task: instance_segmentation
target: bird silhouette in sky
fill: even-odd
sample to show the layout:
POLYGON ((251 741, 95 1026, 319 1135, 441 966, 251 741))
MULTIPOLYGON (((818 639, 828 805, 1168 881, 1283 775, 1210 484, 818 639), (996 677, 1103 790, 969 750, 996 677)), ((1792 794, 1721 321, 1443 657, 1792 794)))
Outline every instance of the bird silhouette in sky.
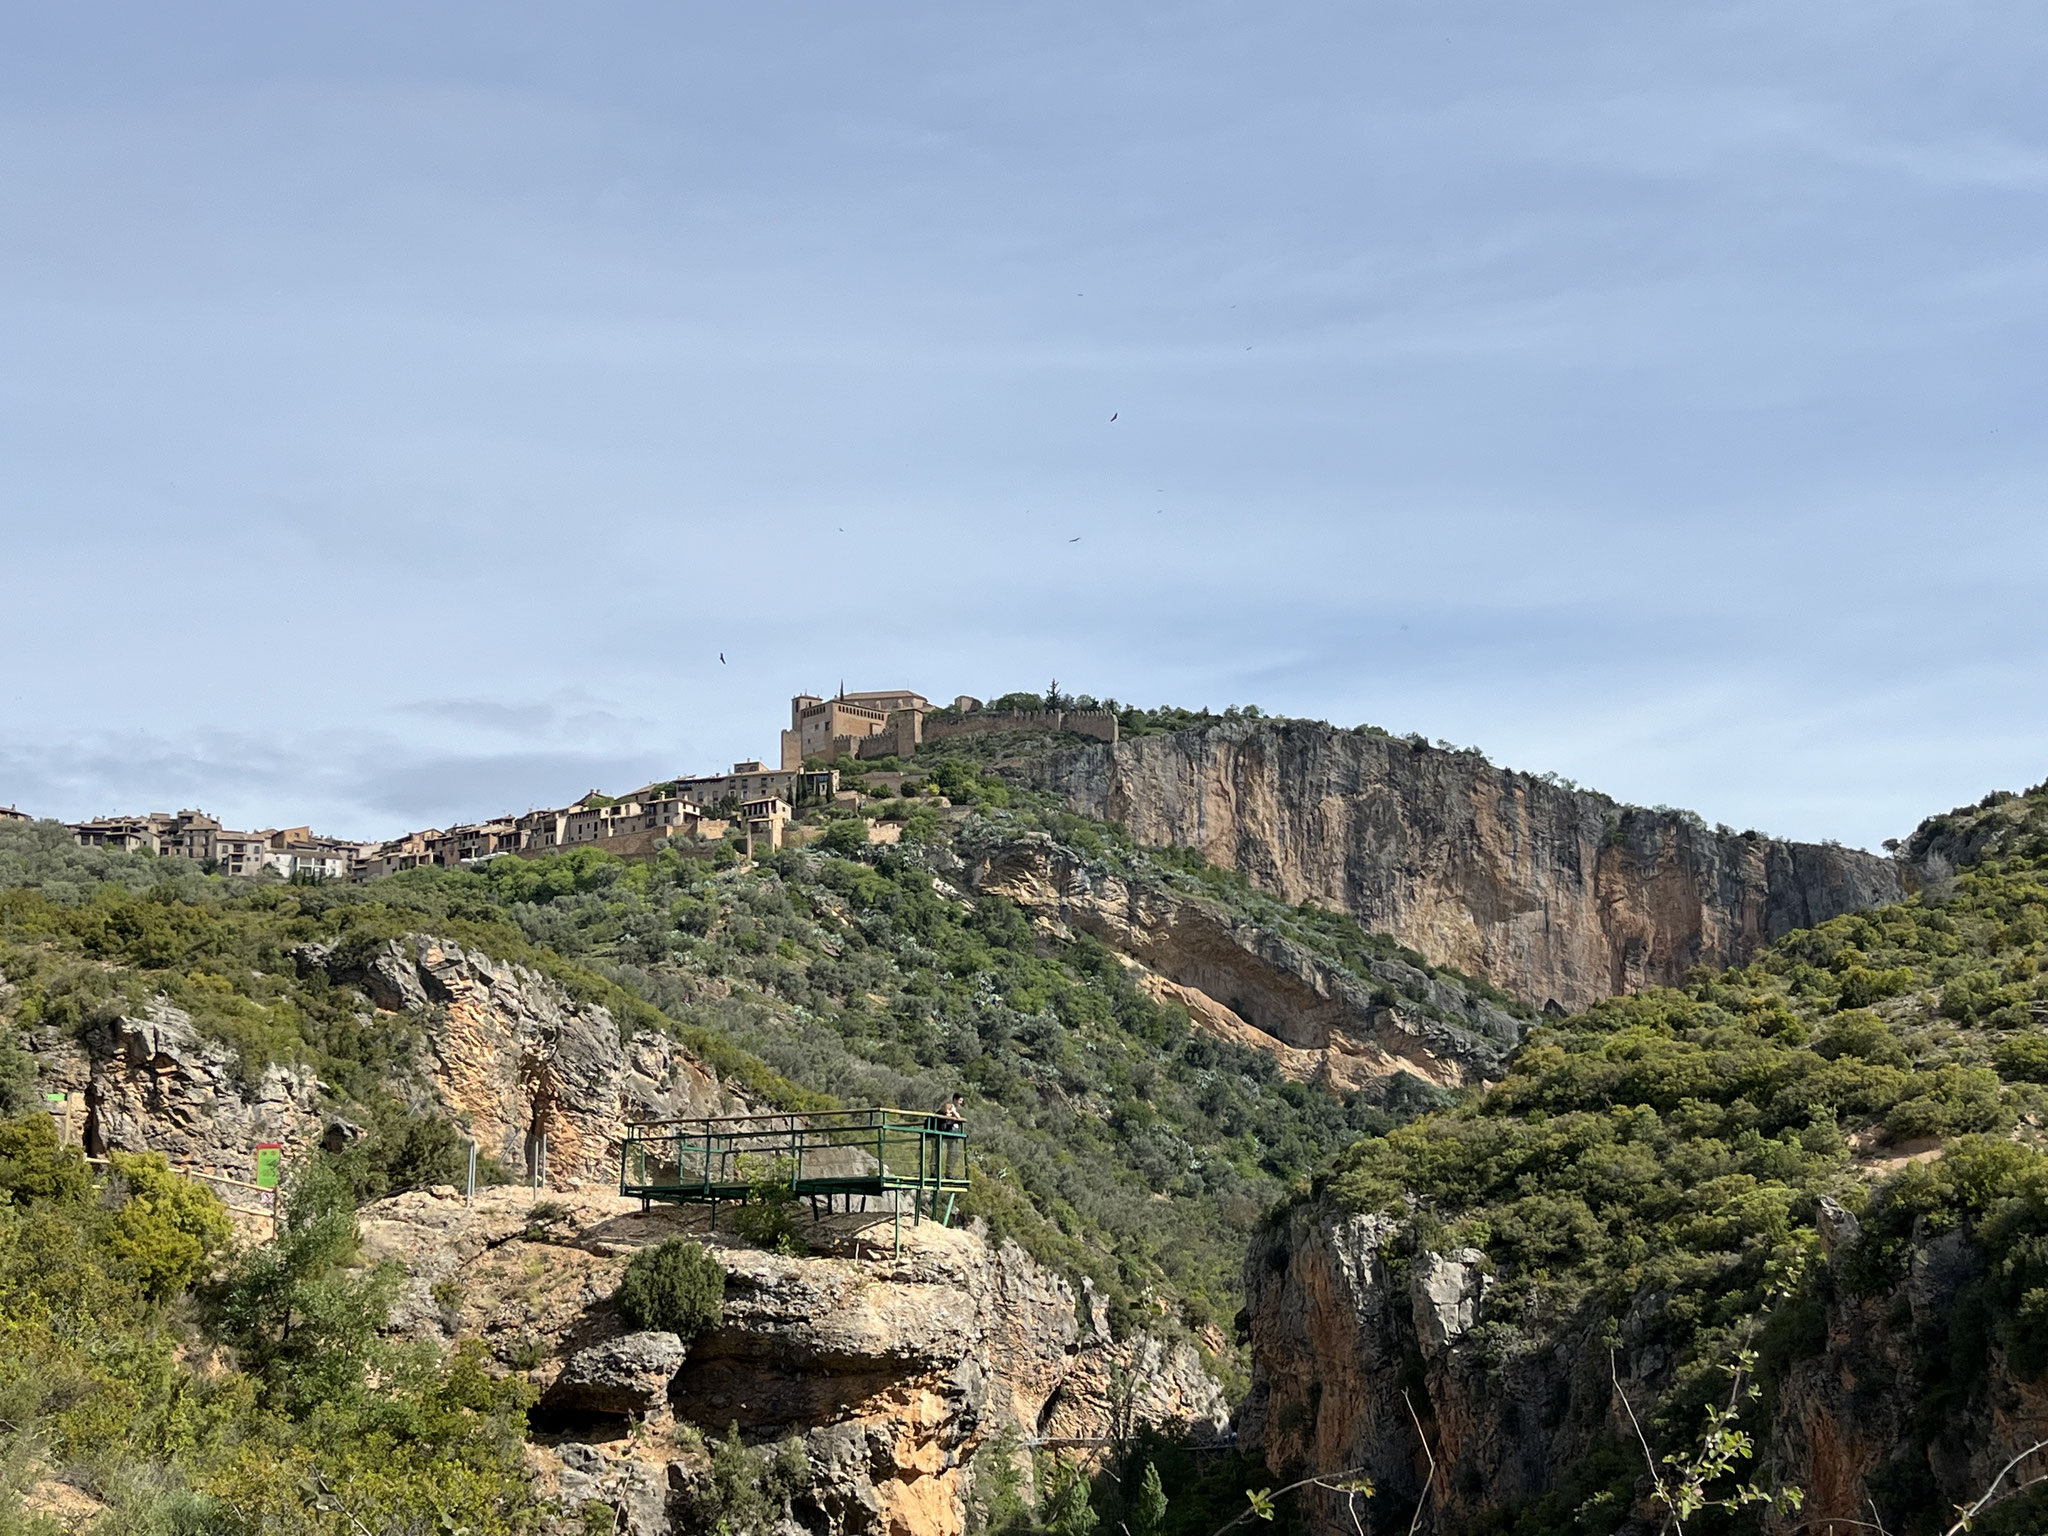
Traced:
POLYGON ((727 664, 725 655, 722 651, 719 655, 719 659, 722 665, 727 664))
POLYGON ((1069 540, 1070 543, 1076 542, 1080 542, 1080 536, 1077 536, 1069 540))
POLYGON ((1120 413, 1113 412, 1112 416, 1110 419, 1112 422, 1118 419, 1118 414, 1120 413))

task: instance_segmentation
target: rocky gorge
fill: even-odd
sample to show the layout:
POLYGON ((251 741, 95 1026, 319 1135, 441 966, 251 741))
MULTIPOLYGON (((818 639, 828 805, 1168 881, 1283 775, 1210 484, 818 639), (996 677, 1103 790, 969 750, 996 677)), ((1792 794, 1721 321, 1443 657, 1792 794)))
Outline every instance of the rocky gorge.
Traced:
MULTIPOLYGON (((476 1363, 519 1404, 507 1451, 550 1532, 707 1530, 738 1455, 775 1474, 747 1536, 964 1536, 992 1518, 991 1488, 1047 1489, 995 1522, 1000 1531, 1084 1529, 1074 1476, 1032 1450, 1076 1449, 1106 1522, 1142 1522, 1122 1446, 1197 1443, 1226 1476, 1197 1495, 1184 1459, 1163 1536, 1205 1536, 1262 1487, 1290 1489, 1278 1517, 1318 1536, 1658 1530, 1668 1456, 1683 1458, 1715 1393, 1734 1390, 1755 1456, 1713 1486, 1805 1503, 1738 1503, 1709 1519, 1760 1532, 1865 1518, 1914 1536, 2048 1433, 2048 1166, 2040 1149, 2048 1119, 2048 793, 1997 797, 1924 825, 1898 863, 1715 831, 1414 744, 1281 722, 1240 721, 1117 745, 1142 764, 1210 763, 1228 791, 1147 789, 1110 825, 1000 793, 925 837, 840 858, 812 848, 730 866, 578 860, 431 873, 364 891, 106 889, 75 905, 0 890, 0 1081, 19 1071, 93 1157, 151 1152, 229 1192, 249 1244, 270 1234, 240 1177, 259 1143, 358 1182, 359 1273, 391 1284, 382 1337, 427 1359, 476 1363), (853 1102, 931 1106, 967 1083, 978 1174, 957 1229, 866 1210, 794 1210, 785 1241, 699 1209, 644 1207, 616 1195, 622 1137, 634 1121, 853 1102), (1352 920, 1352 897, 1286 888, 1283 871, 1356 869, 1465 916, 1437 933, 1553 967, 1593 1004, 1536 1008, 1352 920), (618 1297, 629 1267, 680 1239, 711 1253, 726 1287, 718 1323, 687 1335, 632 1319, 618 1297), (1667 968, 1726 951, 1741 968, 1687 964, 1674 989, 1597 971, 1624 951, 1667 968), (1194 859, 1161 837, 1188 806, 1232 835, 1194 859), (453 1181, 468 1140, 484 1177, 472 1200, 453 1181), (429 1156, 393 1161, 416 1129, 429 1156), (1310 857, 1334 827, 1353 844, 1310 857)), ((1091 744, 1037 764, 1049 776, 1118 761, 1091 744)))
POLYGON ((503 1367, 525 1369, 539 1391, 531 1456, 544 1492, 566 1511, 604 1504, 632 1536, 655 1536, 681 1527, 677 1507, 704 1468, 703 1441, 735 1427, 750 1443, 796 1442, 809 1471, 792 1513, 808 1530, 954 1536, 964 1529, 974 1458, 985 1445, 1105 1436, 1114 1416, 1214 1440, 1229 1428, 1229 1408, 1192 1347, 1139 1336, 1118 1341, 1068 1284, 1011 1245, 931 1223, 906 1228, 899 1254, 886 1215, 854 1213, 804 1225, 808 1255, 773 1254, 711 1228, 704 1210, 653 1209, 594 1192, 553 1198, 527 1190, 495 1189, 468 1205, 449 1190, 398 1195, 364 1210, 365 1257, 400 1264, 407 1279, 392 1325, 405 1335, 450 1343, 481 1338, 503 1367), (728 1272, 723 1323, 688 1345, 670 1333, 635 1332, 611 1300, 632 1254, 680 1234, 706 1245, 728 1272))
POLYGON ((963 870, 972 889, 1012 899, 1057 939, 1086 932, 1138 969, 1152 993, 1181 1003, 1197 1026, 1276 1056, 1289 1077, 1327 1081, 1346 1091, 1404 1073, 1449 1088, 1492 1077, 1527 1025, 1524 1018, 1485 998, 1396 958, 1368 957, 1352 969, 1202 896, 1095 867, 1050 836, 1007 837, 980 844, 963 870))
MULTIPOLYGON (((1241 1439, 1283 1477, 1369 1478, 1381 1505, 1372 1528, 1386 1528, 1386 1510, 1417 1511, 1420 1529, 1445 1533, 1485 1528, 1505 1509, 1536 1510, 1560 1527, 1591 1514, 1654 1525, 1635 1420, 1672 1391, 1680 1362, 1660 1328, 1666 1297, 1643 1294, 1615 1325, 1607 1317, 1518 1332, 1486 1307, 1494 1266, 1480 1249, 1405 1250, 1393 1218, 1314 1203, 1290 1211, 1252 1250, 1246 1272, 1254 1383, 1240 1414, 1241 1439)), ((1767 1524, 1775 1529, 1867 1521, 1874 1495, 1890 1510, 1958 1506, 1994 1484, 2002 1466, 2048 1438, 2048 1381, 1998 1348, 1977 1387, 1950 1403, 1946 1422, 1928 1423, 1928 1373, 1959 1305, 1990 1264, 1983 1250, 1952 1231, 1912 1246, 1901 1282, 1865 1293, 1826 1282, 1799 1324, 1810 1331, 1806 1355, 1773 1379, 1758 1459, 1772 1486, 1798 1489, 1800 1506, 1767 1524)), ((1820 1213, 1834 1276, 1857 1262, 1858 1221, 1833 1202, 1820 1213)), ((1354 1529, 1344 1494, 1313 1484, 1302 1502, 1308 1528, 1333 1535, 1354 1529)))
MULTIPOLYGON (((663 1035, 623 1035, 606 1008, 577 1001, 537 972, 419 932, 348 955, 318 944, 293 952, 300 972, 361 989, 366 1005, 418 1025, 408 1076, 417 1111, 464 1125, 485 1157, 518 1177, 465 1198, 453 1185, 396 1194, 362 1209, 363 1264, 394 1266, 402 1282, 388 1327, 393 1337, 451 1346, 480 1340, 499 1370, 524 1376, 537 1389, 529 1463, 563 1531, 582 1531, 596 1509, 633 1536, 689 1529, 684 1510, 706 1471, 705 1442, 734 1428, 750 1443, 796 1442, 807 1470, 791 1510, 804 1529, 884 1536, 958 1536, 965 1529, 975 1456, 993 1442, 1030 1477, 1029 1443, 1090 1438, 1146 1426, 1215 1440, 1230 1426, 1226 1397, 1190 1341, 1136 1330, 1114 1338, 1101 1301, 984 1230, 895 1221, 890 1211, 851 1211, 801 1223, 800 1254, 771 1253, 712 1223, 704 1208, 642 1207, 615 1194, 620 1139, 630 1121, 748 1111, 755 1103, 663 1035), (681 1234, 707 1247, 728 1274, 723 1322, 695 1341, 632 1329, 611 1300, 632 1254, 681 1234)), ((274 1141, 295 1162, 348 1147, 361 1130, 335 1111, 333 1090, 309 1070, 272 1065, 253 1077, 183 1011, 160 999, 134 1017, 109 1013, 75 1039, 53 1028, 29 1036, 44 1091, 69 1096, 69 1115, 92 1154, 159 1152, 191 1176, 219 1178, 253 1242, 271 1234, 246 1180, 251 1146, 274 1141)))

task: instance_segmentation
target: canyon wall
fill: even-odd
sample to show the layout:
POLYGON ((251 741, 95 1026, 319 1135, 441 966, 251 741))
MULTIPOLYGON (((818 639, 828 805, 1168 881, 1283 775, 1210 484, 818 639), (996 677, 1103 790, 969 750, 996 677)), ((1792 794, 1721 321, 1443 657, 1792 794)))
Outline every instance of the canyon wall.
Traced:
POLYGON ((1077 748, 1043 760, 1031 772, 1081 814, 1125 824, 1140 841, 1190 847, 1293 903, 1309 898, 1352 914, 1369 930, 1389 933, 1436 963, 1457 967, 1538 1003, 1571 1011, 1606 996, 1679 980, 1691 966, 1737 964, 1779 935, 1901 896, 1900 875, 1890 859, 1850 849, 1713 830, 1684 813, 1623 806, 1603 795, 1494 766, 1477 754, 1313 722, 1258 720, 1077 748))
POLYGON ((542 1490, 566 1515, 550 1529, 582 1532, 594 1503, 624 1536, 662 1536, 695 1529, 691 1503, 709 1473, 701 1437, 721 1438, 733 1425, 754 1445, 796 1440, 810 1471, 787 1509, 797 1528, 823 1536, 964 1536, 975 1454, 1003 1433, 1022 1444, 1152 1426, 1214 1441, 1230 1424, 1222 1393, 1190 1345, 1139 1335, 1112 1340, 1099 1311, 1014 1245, 930 1223, 904 1227, 900 1253, 887 1216, 854 1212, 801 1223, 808 1254, 768 1253, 711 1227, 704 1209, 638 1210, 636 1204, 584 1190, 539 1206, 525 1189, 485 1190, 472 1207, 449 1194, 409 1193, 367 1207, 362 1220, 367 1257, 400 1265, 407 1282, 392 1323, 403 1336, 443 1343, 479 1339, 506 1368, 524 1369, 539 1391, 530 1458, 542 1490), (610 1299, 633 1253, 679 1234, 707 1245, 728 1272, 723 1322, 694 1340, 632 1329, 610 1299))
MULTIPOLYGON (((1406 1531, 1419 1502, 1416 1530, 1444 1535, 1477 1528, 1504 1529, 1503 1511, 1535 1506, 1534 1529, 1566 1529, 1575 1505, 1617 1476, 1642 1494, 1648 1485, 1631 1418, 1671 1389, 1675 1362, 1660 1338, 1659 1296, 1640 1295, 1610 1335, 1605 1318, 1544 1328, 1521 1316, 1492 1316, 1485 1259, 1477 1250, 1404 1254, 1394 1218, 1309 1204, 1292 1208, 1255 1243, 1245 1269, 1253 1383, 1239 1416, 1241 1445, 1264 1457, 1277 1478, 1367 1476, 1377 1490, 1365 1524, 1372 1533, 1406 1531)), ((1928 1383, 1947 1374, 1949 1327, 1968 1288, 1986 1272, 1985 1257, 1956 1231, 1916 1242, 1899 1286, 1867 1295, 1835 1279, 1860 1240, 1855 1217, 1825 1201, 1819 1225, 1829 1257, 1803 1337, 1767 1393, 1768 1437, 1748 1473, 1804 1490, 1803 1508, 1755 1521, 1778 1532, 1869 1520, 1871 1496, 1941 1510, 1983 1491, 2010 1457, 2048 1438, 2048 1383, 2023 1379, 1994 1344, 1983 1379, 1966 1391, 1953 1386, 1938 1419, 1927 1418, 1928 1383)), ((1312 1486, 1301 1506, 1313 1536, 1357 1536, 1345 1493, 1312 1486)), ((1664 1523, 1646 1499, 1631 1512, 1605 1494, 1596 1528, 1652 1532, 1664 1523)))
MULTIPOLYGON (((1192 1343, 1138 1332, 1112 1338, 1104 1305, 1008 1242, 905 1217, 881 1208, 797 1219, 801 1253, 764 1252, 701 1207, 644 1210, 616 1193, 619 1138, 633 1120, 743 1112, 755 1106, 671 1038, 645 1031, 624 1039, 614 1016, 535 972, 429 934, 411 934, 358 953, 305 944, 291 954, 300 971, 358 991, 364 1024, 395 1014, 410 1026, 411 1055, 388 1084, 419 1112, 451 1116, 522 1182, 479 1189, 473 1203, 445 1184, 376 1201, 361 1212, 366 1260, 398 1265, 404 1286, 389 1325, 398 1336, 443 1344, 480 1340, 501 1370, 522 1372, 538 1391, 529 1461, 559 1514, 542 1527, 551 1536, 574 1536, 594 1517, 630 1536, 697 1530, 690 1511, 710 1476, 704 1441, 736 1425, 750 1444, 797 1440, 810 1472, 790 1511, 814 1536, 964 1536, 975 1453, 992 1440, 1092 1439, 1146 1425, 1211 1441, 1228 1431, 1229 1405, 1192 1343), (724 1321, 694 1341, 630 1328, 611 1299, 633 1253, 679 1234, 705 1244, 728 1271, 724 1321), (546 1135, 545 1183, 525 1186, 546 1135)), ((129 1016, 112 1011, 75 1036, 53 1026, 30 1032, 40 1090, 68 1101, 66 1128, 92 1151, 160 1152, 185 1173, 248 1181, 259 1142, 281 1143, 291 1164, 361 1134, 315 1071, 281 1062, 255 1067, 161 998, 129 1016)), ((255 1191, 228 1188, 253 1221, 245 1240, 271 1236, 255 1191)))
POLYGON ((965 873, 973 889, 1011 898, 1054 938, 1086 933, 1103 942, 1135 969, 1153 996, 1183 1003, 1194 1026, 1276 1056, 1283 1073, 1298 1080, 1323 1080, 1346 1092, 1403 1072, 1452 1088, 1494 1077, 1524 1030, 1523 1020, 1468 990, 1393 957, 1366 957, 1352 971, 1213 901, 1175 889, 1128 880, 1088 862, 1050 837, 1011 835, 972 849, 965 873))

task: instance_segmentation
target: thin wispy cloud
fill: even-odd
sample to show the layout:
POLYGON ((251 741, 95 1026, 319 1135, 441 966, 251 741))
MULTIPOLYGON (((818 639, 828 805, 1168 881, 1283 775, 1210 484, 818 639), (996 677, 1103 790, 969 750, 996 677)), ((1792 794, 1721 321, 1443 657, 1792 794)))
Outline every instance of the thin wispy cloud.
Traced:
POLYGON ((192 800, 233 819, 380 833, 773 754, 790 693, 837 684, 977 692, 1062 683, 1139 702, 1240 703, 1480 744, 1499 761, 1781 832, 1871 845, 1935 809, 2044 776, 2048 723, 2027 679, 2048 669, 2028 585, 2048 554, 2045 383, 2048 21, 2022 7, 1724 5, 1662 10, 1608 3, 1543 14, 1506 4, 1246 13, 1226 7, 812 10, 614 7, 601 27, 570 11, 356 6, 346 19, 232 4, 189 19, 138 6, 22 18, 0 60, 0 336, 12 365, 0 378, 0 799, 67 815, 192 800))

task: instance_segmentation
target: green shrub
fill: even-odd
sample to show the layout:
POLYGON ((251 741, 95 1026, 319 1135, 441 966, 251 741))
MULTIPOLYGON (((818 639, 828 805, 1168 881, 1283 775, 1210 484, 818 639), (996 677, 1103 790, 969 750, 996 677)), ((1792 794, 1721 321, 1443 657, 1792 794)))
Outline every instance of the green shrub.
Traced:
POLYGON ((656 1247, 638 1252, 630 1261, 614 1297, 622 1316, 637 1329, 671 1331, 686 1341, 722 1322, 726 1271, 700 1244, 672 1237, 656 1247))
POLYGON ((52 1118, 43 1112, 35 1112, 0 1123, 0 1192, 19 1205, 84 1203, 92 1193, 92 1182, 88 1167, 78 1148, 60 1146, 52 1118))
POLYGON ((208 1259, 227 1245, 233 1234, 232 1222, 223 1203, 207 1186, 173 1173, 162 1153, 128 1154, 117 1151, 111 1154, 111 1168, 126 1190, 126 1198, 112 1215, 106 1244, 115 1262, 132 1275, 151 1300, 164 1301, 186 1289, 203 1273, 208 1259))
POLYGON ((869 846, 866 823, 858 818, 843 818, 834 821, 828 826, 820 842, 825 851, 843 857, 849 857, 869 846))
POLYGON ((1993 1061, 2000 1075, 2010 1081, 2040 1083, 2048 1083, 2048 1034, 2025 1034, 2002 1041, 1994 1050, 1993 1061))
POLYGON ((787 1255, 799 1255, 809 1250, 796 1229, 796 1217, 799 1198, 792 1186, 793 1160, 779 1157, 771 1162, 747 1168, 748 1159, 742 1159, 742 1170, 748 1181, 747 1200, 734 1215, 734 1227, 741 1235, 763 1247, 787 1255))
POLYGON ((287 1192, 275 1241, 247 1252, 211 1296, 214 1329, 259 1377, 265 1398, 289 1414, 302 1417, 323 1406, 354 1403, 379 1362, 379 1336, 403 1276, 388 1262, 366 1272, 353 1267, 359 1245, 355 1206, 345 1181, 331 1168, 317 1161, 302 1165, 287 1192))
POLYGON ((785 1506, 788 1498, 812 1484, 814 1474, 801 1443, 792 1437, 772 1447, 750 1448, 742 1442, 735 1422, 725 1440, 710 1444, 708 1466, 686 1482, 679 1492, 680 1529, 715 1532, 723 1536, 764 1536, 786 1527, 785 1506))

